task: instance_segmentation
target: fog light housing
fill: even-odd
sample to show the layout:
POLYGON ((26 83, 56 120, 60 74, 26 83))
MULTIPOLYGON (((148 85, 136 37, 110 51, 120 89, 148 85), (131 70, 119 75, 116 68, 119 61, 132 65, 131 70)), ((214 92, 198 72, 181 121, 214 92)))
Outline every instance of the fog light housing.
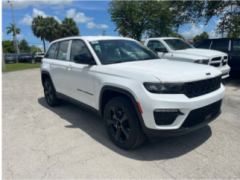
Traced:
POLYGON ((155 109, 154 112, 180 112, 179 109, 155 109))

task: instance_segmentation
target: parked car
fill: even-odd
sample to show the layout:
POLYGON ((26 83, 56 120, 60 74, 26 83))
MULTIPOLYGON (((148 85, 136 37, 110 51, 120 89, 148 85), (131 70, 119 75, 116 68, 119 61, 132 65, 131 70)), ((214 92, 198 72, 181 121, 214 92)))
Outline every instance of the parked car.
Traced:
POLYGON ((161 59, 152 51, 133 39, 120 37, 97 36, 91 37, 78 36, 59 39, 54 41, 50 44, 45 57, 42 59, 41 72, 42 83, 46 101, 49 106, 59 106, 63 98, 95 112, 104 119, 106 130, 113 143, 119 147, 125 149, 131 149, 143 143, 147 134, 149 137, 160 136, 172 136, 187 133, 202 127, 215 119, 221 112, 221 102, 224 95, 225 89, 221 82, 221 72, 217 68, 183 62, 175 62, 165 59, 161 59))
POLYGON ((40 52, 36 52, 34 56, 35 61, 37 62, 41 62, 42 59, 45 55, 45 53, 40 52))
POLYGON ((36 62, 32 55, 29 53, 21 53, 19 57, 19 61, 17 61, 22 63, 23 62, 29 62, 33 64, 36 62))
POLYGON ((146 46, 158 54, 159 57, 175 61, 180 61, 194 63, 213 66, 219 69, 222 73, 222 78, 227 78, 229 75, 230 68, 227 63, 228 59, 228 55, 225 53, 213 50, 197 49, 193 47, 193 46, 181 39, 175 38, 167 37, 165 38, 151 38, 146 40, 144 44, 146 46))
POLYGON ((222 38, 218 39, 211 39, 205 40, 200 43, 196 46, 196 48, 211 49, 221 51, 227 54, 228 54, 229 60, 228 58, 228 63, 231 68, 230 74, 233 75, 240 75, 240 38, 222 38))
POLYGON ((17 61, 17 56, 14 54, 5 54, 4 57, 6 65, 7 64, 12 63, 16 63, 17 61))

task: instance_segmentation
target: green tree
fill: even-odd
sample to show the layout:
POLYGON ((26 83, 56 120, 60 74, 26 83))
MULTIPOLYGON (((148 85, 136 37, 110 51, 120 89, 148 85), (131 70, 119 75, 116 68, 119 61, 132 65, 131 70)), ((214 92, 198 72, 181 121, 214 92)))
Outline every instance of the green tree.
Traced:
POLYGON ((193 40, 195 42, 199 42, 205 39, 209 39, 209 36, 207 32, 205 32, 201 33, 201 34, 194 37, 193 40))
POLYGON ((220 21, 215 30, 216 34, 221 34, 228 33, 230 37, 231 36, 240 29, 239 27, 240 21, 240 1, 235 0, 231 0, 227 1, 226 0, 212 1, 200 0, 202 1, 171 1, 172 8, 177 17, 179 17, 180 23, 182 19, 186 22, 191 23, 195 23, 195 24, 202 21, 206 24, 213 18, 211 17, 217 16, 217 17, 221 16, 220 21))
POLYGON ((80 31, 75 21, 71 18, 66 18, 62 21, 61 28, 62 33, 61 37, 66 37, 71 36, 80 35, 80 31))
MULTIPOLYGON (((14 30, 14 26, 11 22, 10 24, 11 25, 5 28, 8 30, 7 33, 8 34, 12 33, 13 36, 15 36, 14 30)), ((21 30, 18 28, 16 28, 16 34, 20 34, 21 30)))
POLYGON ((43 35, 46 40, 50 42, 51 42, 62 37, 62 28, 56 19, 53 18, 55 17, 48 17, 44 18, 44 31, 43 35))
POLYGON ((45 42, 45 38, 46 32, 45 34, 44 18, 42 16, 38 16, 34 18, 33 17, 31 28, 33 33, 37 38, 41 38, 41 41, 43 41, 44 51, 45 53, 46 51, 45 42))
POLYGON ((173 37, 179 38, 185 40, 184 36, 182 36, 182 35, 175 32, 172 32, 171 35, 173 37))
POLYGON ((111 16, 111 20, 116 26, 115 32, 117 29, 120 34, 137 40, 140 41, 142 35, 147 28, 149 20, 150 17, 156 14, 154 7, 155 2, 139 1, 133 1, 127 0, 129 1, 112 1, 109 3, 109 7, 108 12, 109 12, 111 16))
POLYGON ((38 47, 37 47, 34 45, 33 44, 30 48, 32 53, 41 52, 43 51, 38 47))
POLYGON ((3 51, 5 53, 15 53, 13 42, 14 41, 6 40, 4 41, 2 41, 3 51))
POLYGON ((19 44, 19 48, 21 51, 22 52, 29 53, 30 52, 30 48, 27 41, 24 39, 22 39, 19 44))

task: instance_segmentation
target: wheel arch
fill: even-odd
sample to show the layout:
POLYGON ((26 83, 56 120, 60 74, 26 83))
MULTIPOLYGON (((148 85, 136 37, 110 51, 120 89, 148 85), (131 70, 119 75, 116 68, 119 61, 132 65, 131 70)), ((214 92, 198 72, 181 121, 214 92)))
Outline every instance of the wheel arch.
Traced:
POLYGON ((42 71, 41 74, 42 87, 43 85, 44 87, 44 83, 45 79, 49 78, 54 88, 55 93, 56 91, 56 90, 53 82, 51 77, 50 73, 46 71, 42 71))
POLYGON ((101 92, 100 90, 99 103, 99 111, 102 117, 104 118, 104 108, 109 100, 115 97, 122 96, 126 96, 132 103, 133 107, 135 110, 140 121, 142 127, 144 130, 145 125, 140 111, 138 105, 138 104, 133 94, 127 90, 120 88, 107 85, 107 86, 102 87, 101 92))

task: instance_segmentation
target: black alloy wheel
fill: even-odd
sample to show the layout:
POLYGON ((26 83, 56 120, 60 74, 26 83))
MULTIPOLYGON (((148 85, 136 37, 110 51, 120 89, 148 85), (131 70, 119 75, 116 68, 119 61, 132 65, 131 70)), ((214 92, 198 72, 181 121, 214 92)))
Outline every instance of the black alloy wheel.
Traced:
POLYGON ((131 131, 131 129, 128 117, 126 113, 120 107, 116 106, 112 106, 110 109, 107 120, 108 127, 110 131, 113 138, 120 143, 126 143, 129 139, 131 131))

